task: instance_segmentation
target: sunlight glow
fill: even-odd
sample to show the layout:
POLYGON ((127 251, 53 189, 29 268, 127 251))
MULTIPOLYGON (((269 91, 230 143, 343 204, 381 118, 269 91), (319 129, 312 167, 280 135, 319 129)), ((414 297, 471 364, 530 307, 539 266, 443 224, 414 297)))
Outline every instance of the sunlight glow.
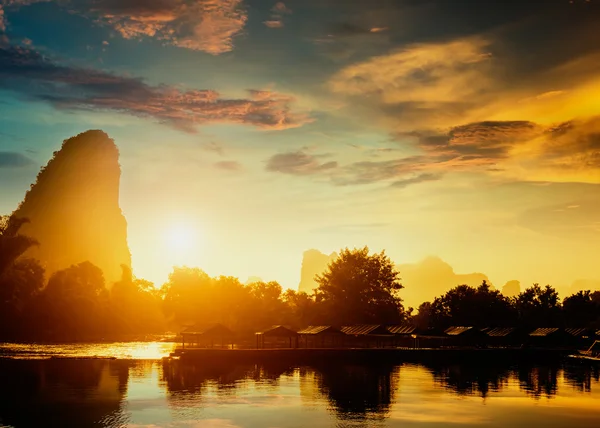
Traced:
POLYGON ((178 220, 167 223, 171 225, 164 231, 163 243, 164 241, 166 253, 163 256, 169 267, 176 265, 197 265, 201 263, 201 255, 204 244, 204 237, 197 225, 191 222, 178 220))
POLYGON ((176 251, 181 251, 190 250, 194 245, 197 235, 193 229, 187 226, 182 224, 172 226, 167 233, 167 242, 170 249, 176 251))

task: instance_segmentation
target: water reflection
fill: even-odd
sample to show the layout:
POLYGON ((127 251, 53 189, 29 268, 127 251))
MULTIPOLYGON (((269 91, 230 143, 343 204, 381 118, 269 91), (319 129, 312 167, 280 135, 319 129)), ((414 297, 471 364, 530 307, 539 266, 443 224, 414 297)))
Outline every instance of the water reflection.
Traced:
POLYGON ((526 426, 531 423, 532 413, 548 426, 559 426, 572 419, 571 428, 585 427, 587 422, 600 418, 600 370, 594 366, 556 363, 548 364, 485 365, 431 363, 424 365, 391 364, 365 365, 335 362, 299 367, 280 362, 265 364, 234 364, 216 361, 202 364, 179 361, 75 360, 0 360, 0 426, 29 427, 51 426, 64 427, 102 426, 107 427, 147 427, 211 426, 236 428, 272 426, 287 427, 403 426, 435 423, 442 427, 449 426, 452 418, 477 426, 526 426), (452 417, 437 417, 450 412, 452 417))
POLYGON ((470 395, 474 394, 479 395, 484 398, 491 392, 497 392, 508 385, 512 372, 509 367, 495 366, 494 365, 488 366, 480 364, 458 364, 446 365, 441 363, 435 364, 428 363, 427 367, 433 375, 435 383, 443 387, 451 390, 460 395, 470 395))
POLYGON ((378 365, 350 365, 337 363, 333 364, 319 365, 316 369, 316 384, 323 397, 327 399, 335 411, 339 419, 366 420, 386 418, 394 399, 395 379, 394 373, 401 367, 386 364, 378 365))
POLYGON ((592 384, 598 384, 600 381, 600 366, 596 365, 591 366, 578 364, 576 365, 567 365, 564 370, 565 383, 572 385, 578 392, 586 392, 588 393, 592 391, 592 384))
POLYGON ((121 361, 106 362, 89 360, 73 362, 64 360, 28 361, 0 361, 0 421, 4 424, 16 426, 54 426, 73 427, 90 426, 114 414, 114 426, 118 426, 122 398, 127 390, 129 363, 121 361))

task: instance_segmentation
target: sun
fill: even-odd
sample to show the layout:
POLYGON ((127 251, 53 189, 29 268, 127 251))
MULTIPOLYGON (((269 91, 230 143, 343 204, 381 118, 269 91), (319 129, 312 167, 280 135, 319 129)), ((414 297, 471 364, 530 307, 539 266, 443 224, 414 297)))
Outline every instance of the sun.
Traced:
POLYGON ((191 230, 187 228, 180 225, 171 227, 167 234, 167 242, 170 248, 170 249, 179 251, 191 249, 194 242, 194 238, 191 230))
POLYGON ((174 224, 167 230, 166 237, 167 244, 170 250, 176 252, 183 252, 192 250, 197 244, 198 236, 197 232, 193 227, 183 224, 174 224))

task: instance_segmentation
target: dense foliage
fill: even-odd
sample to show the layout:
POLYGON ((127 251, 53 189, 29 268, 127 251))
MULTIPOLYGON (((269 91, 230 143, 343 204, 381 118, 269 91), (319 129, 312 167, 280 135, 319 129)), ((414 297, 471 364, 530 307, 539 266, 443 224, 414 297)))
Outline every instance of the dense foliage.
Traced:
POLYGON ((542 287, 536 284, 514 297, 507 297, 484 281, 478 288, 460 285, 435 299, 420 306, 416 315, 404 310, 400 296, 401 291, 400 274, 385 252, 370 254, 368 248, 341 250, 339 254, 316 279, 318 287, 312 295, 284 289, 276 282, 258 282, 243 284, 235 277, 222 276, 214 278, 198 268, 176 267, 165 284, 160 288, 145 280, 136 278, 128 267, 124 266, 121 279, 113 284, 106 284, 102 270, 87 261, 57 272, 46 279, 43 267, 35 260, 23 258, 22 254, 36 242, 18 233, 23 220, 4 220, 0 224, 0 340, 34 340, 57 341, 115 339, 122 340, 148 334, 178 331, 185 325, 223 323, 236 332, 249 334, 273 325, 282 324, 298 329, 309 325, 392 324, 411 322, 424 329, 443 329, 452 325, 464 325, 480 327, 509 326, 540 327, 568 326, 600 328, 600 292, 582 291, 566 298, 562 304, 556 290, 550 286, 542 287))

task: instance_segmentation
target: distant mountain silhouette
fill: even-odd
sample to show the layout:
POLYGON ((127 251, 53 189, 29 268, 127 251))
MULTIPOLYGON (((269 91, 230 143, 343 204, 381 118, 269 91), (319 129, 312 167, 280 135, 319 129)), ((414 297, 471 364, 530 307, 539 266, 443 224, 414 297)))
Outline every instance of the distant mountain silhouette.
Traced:
POLYGON ((315 249, 311 249, 304 252, 301 270, 301 277, 298 289, 301 292, 305 292, 310 294, 317 288, 317 284, 314 280, 315 275, 320 274, 325 271, 329 263, 338 257, 338 253, 334 252, 329 255, 327 255, 315 249))
POLYGON ((36 182, 27 193, 24 200, 12 215, 21 218, 27 218, 31 221, 22 227, 21 232, 34 238, 39 242, 39 246, 33 247, 24 255, 38 259, 45 268, 47 275, 75 264, 88 261, 101 268, 108 285, 121 277, 121 265, 131 266, 131 257, 127 242, 127 224, 119 206, 119 187, 121 173, 118 150, 112 139, 102 131, 92 130, 67 140, 39 174, 36 182))
MULTIPOLYGON (((425 301, 430 301, 446 292, 455 286, 464 284, 475 287, 481 284, 484 279, 491 285, 490 279, 483 273, 457 274, 450 265, 438 257, 431 256, 417 263, 396 265, 400 273, 401 281, 405 288, 400 291, 405 307, 411 306, 416 308, 425 301)), ((314 276, 323 272, 331 261, 339 256, 336 252, 329 255, 315 249, 311 249, 304 252, 301 273, 301 278, 298 291, 310 293, 317 287, 314 276)))
POLYGON ((417 263, 411 264, 402 264, 397 266, 400 273, 401 281, 405 288, 400 293, 406 307, 411 306, 417 308, 423 301, 430 301, 446 292, 450 289, 458 285, 478 286, 485 280, 490 283, 488 277, 482 273, 456 274, 451 266, 440 258, 431 256, 417 263))
POLYGON ((501 291, 503 295, 509 297, 518 296, 521 292, 521 286, 520 281, 516 280, 509 280, 503 287, 501 291))

